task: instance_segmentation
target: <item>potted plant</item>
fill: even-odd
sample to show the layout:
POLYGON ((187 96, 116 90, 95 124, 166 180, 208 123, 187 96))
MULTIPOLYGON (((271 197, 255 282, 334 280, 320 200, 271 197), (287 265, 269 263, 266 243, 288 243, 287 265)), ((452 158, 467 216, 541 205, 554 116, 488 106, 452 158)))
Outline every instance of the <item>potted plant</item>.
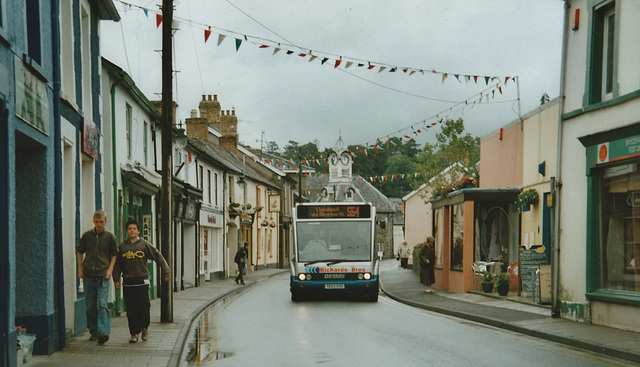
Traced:
POLYGON ((229 216, 231 220, 235 219, 240 213, 241 215, 240 204, 238 203, 231 202, 229 205, 229 216))
POLYGON ((496 279, 495 283, 497 291, 500 296, 506 296, 508 293, 511 281, 509 273, 500 273, 496 275, 496 279))
POLYGON ((492 273, 487 271, 483 275, 483 279, 482 277, 481 284, 482 288, 485 293, 490 293, 493 291, 494 283, 494 277, 492 273))

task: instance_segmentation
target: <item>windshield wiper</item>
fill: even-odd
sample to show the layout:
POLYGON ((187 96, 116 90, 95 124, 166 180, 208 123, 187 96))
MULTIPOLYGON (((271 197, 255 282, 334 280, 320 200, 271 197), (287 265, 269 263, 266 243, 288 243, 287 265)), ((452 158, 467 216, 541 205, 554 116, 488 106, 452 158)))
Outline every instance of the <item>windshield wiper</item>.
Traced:
POLYGON ((327 263, 327 266, 329 266, 337 264, 342 262, 351 261, 347 259, 338 259, 340 260, 335 260, 327 263))
POLYGON ((313 261, 305 263, 304 266, 307 266, 318 263, 324 261, 322 260, 315 260, 317 261, 313 261))

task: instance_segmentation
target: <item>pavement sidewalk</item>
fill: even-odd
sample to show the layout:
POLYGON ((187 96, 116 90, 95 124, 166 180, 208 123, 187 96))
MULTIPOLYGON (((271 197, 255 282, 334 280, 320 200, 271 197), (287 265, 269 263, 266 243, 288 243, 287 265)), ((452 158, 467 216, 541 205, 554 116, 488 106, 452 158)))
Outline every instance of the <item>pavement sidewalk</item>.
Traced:
POLYGON ((237 285, 233 279, 216 280, 202 284, 198 287, 189 288, 183 291, 173 293, 173 323, 160 323, 160 299, 151 300, 151 316, 150 335, 148 340, 128 343, 129 335, 126 313, 112 319, 112 327, 109 340, 103 346, 89 340, 88 331, 67 340, 67 347, 48 356, 34 355, 29 363, 18 366, 100 367, 165 366, 178 366, 180 354, 186 341, 191 324, 201 312, 214 303, 248 289, 254 284, 265 281, 274 276, 288 272, 288 269, 262 269, 250 273, 244 277, 246 285, 237 285))
POLYGON ((429 294, 424 292, 424 288, 414 271, 400 268, 396 260, 384 260, 380 268, 381 290, 389 297, 395 300, 412 306, 485 324, 591 351, 597 352, 634 362, 640 363, 640 334, 603 326, 586 324, 559 318, 552 318, 550 307, 521 302, 522 299, 513 295, 504 297, 474 293, 454 294, 447 291, 434 291, 429 294))

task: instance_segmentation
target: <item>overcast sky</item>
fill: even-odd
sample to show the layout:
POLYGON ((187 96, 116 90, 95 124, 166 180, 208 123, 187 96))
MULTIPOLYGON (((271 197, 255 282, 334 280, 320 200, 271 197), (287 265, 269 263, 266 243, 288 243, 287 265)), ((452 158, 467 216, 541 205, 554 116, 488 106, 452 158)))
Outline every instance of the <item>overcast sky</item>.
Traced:
MULTIPOLYGON (((177 29, 174 36, 175 101, 179 104, 178 117, 182 122, 197 108, 203 94, 217 94, 223 110, 235 110, 239 120, 240 143, 259 148, 262 140, 275 141, 281 149, 292 139, 302 144, 317 141, 319 149, 333 147, 340 135, 346 144, 374 144, 377 139, 411 136, 421 144, 433 141, 441 118, 463 118, 468 132, 479 137, 489 134, 539 106, 541 97, 545 92, 552 98, 558 97, 563 9, 562 0, 351 0, 174 0, 177 29), (205 44, 205 32, 210 26, 212 31, 205 44), (517 103, 519 86, 521 103, 517 103), (237 51, 237 38, 242 41, 237 51)), ((118 23, 102 21, 101 26, 101 49, 103 56, 126 70, 150 100, 161 99, 161 27, 155 27, 162 0, 113 0, 122 18, 118 23)))

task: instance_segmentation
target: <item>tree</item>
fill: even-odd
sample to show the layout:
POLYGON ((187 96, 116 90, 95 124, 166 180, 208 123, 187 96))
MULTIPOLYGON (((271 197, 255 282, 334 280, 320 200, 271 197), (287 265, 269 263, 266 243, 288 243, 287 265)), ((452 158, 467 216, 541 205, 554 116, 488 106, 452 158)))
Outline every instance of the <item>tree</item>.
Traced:
POLYGON ((279 155, 279 148, 278 144, 274 141, 268 141, 264 149, 264 153, 277 156, 279 155))
POLYGON ((320 152, 317 146, 317 142, 312 142, 302 145, 295 141, 291 140, 284 148, 283 158, 291 160, 295 162, 300 162, 301 160, 308 161, 308 165, 314 168, 318 172, 328 172, 328 167, 325 165, 315 165, 315 160, 325 158, 327 154, 326 152, 320 152))
POLYGON ((412 187, 413 177, 417 170, 415 162, 408 157, 402 154, 396 154, 387 159, 387 167, 384 173, 388 180, 381 182, 381 190, 387 197, 401 197, 412 191, 412 187))
MULTIPOLYGON (((419 171, 428 173, 423 182, 428 182, 428 180, 455 163, 459 163, 467 169, 452 175, 444 181, 441 179, 428 185, 432 186, 432 192, 436 191, 443 186, 450 185, 464 176, 468 176, 477 177, 476 165, 479 161, 480 157, 480 143, 479 139, 465 132, 463 119, 459 118, 458 120, 446 120, 441 125, 441 132, 436 134, 436 144, 426 143, 420 155, 417 159, 417 165, 419 171)), ((414 188, 419 184, 417 183, 414 188)))

